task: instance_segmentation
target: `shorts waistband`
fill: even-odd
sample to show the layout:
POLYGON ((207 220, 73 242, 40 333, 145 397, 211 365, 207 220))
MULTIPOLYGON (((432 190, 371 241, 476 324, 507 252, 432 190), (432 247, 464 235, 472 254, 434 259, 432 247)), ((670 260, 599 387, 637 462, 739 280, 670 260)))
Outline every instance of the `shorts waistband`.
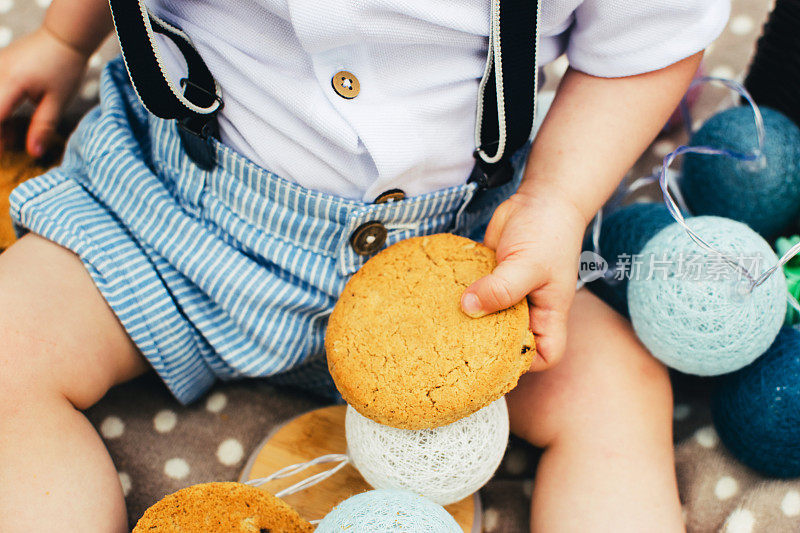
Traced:
MULTIPOLYGON (((149 121, 153 159, 161 175, 172 183, 173 189, 187 210, 218 210, 220 217, 234 217, 242 222, 303 249, 336 258, 339 272, 343 275, 354 273, 368 258, 356 253, 350 242, 352 235, 362 225, 373 222, 383 225, 387 232, 386 246, 412 236, 444 232, 465 233, 477 215, 467 208, 478 192, 477 184, 471 183, 397 201, 379 204, 368 204, 304 188, 258 166, 218 141, 212 141, 216 152, 217 166, 208 171, 197 166, 188 156, 182 146, 176 123, 150 116, 149 121)), ((492 192, 492 196, 507 197, 513 189, 506 186, 492 192)), ((486 207, 477 209, 484 215, 486 207)))

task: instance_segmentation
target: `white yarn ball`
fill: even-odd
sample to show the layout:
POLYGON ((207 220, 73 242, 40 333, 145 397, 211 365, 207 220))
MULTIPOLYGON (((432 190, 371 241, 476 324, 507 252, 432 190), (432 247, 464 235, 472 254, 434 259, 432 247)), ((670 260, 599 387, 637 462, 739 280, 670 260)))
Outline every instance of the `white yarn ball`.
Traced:
MULTIPOLYGON (((647 243, 641 253, 641 272, 633 272, 628 288, 628 303, 633 326, 640 339, 654 356, 668 366, 689 374, 714 375, 729 373, 748 365, 768 349, 776 337, 784 320, 786 308, 786 281, 780 269, 761 285, 749 292, 745 277, 721 260, 719 256, 702 248, 694 242, 680 225, 672 224, 659 232, 647 243)), ((756 278, 779 261, 767 242, 746 225, 722 217, 704 216, 686 219, 686 223, 713 248, 734 258, 756 278)))
POLYGON ((346 420, 346 433, 349 455, 354 465, 370 485, 377 489, 405 489, 420 494, 441 505, 457 502, 477 491, 490 479, 502 460, 509 439, 509 422, 506 401, 502 398, 475 413, 451 424, 431 429, 409 430, 395 428, 379 424, 361 415, 348 405, 346 420))

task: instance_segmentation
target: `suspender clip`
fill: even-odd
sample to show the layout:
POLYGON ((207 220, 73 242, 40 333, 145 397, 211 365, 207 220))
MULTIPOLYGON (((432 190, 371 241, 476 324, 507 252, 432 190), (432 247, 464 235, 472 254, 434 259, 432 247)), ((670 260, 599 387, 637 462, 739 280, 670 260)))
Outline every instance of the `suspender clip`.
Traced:
POLYGON ((200 116, 191 116, 178 120, 178 132, 184 148, 191 159, 201 168, 208 171, 214 168, 216 164, 216 148, 212 142, 212 138, 218 137, 219 132, 216 113, 210 115, 200 116))
POLYGON ((469 183, 477 183, 480 189, 489 189, 499 187, 506 184, 511 181, 514 175, 514 170, 513 166, 508 158, 504 158, 493 164, 487 164, 481 160, 477 150, 475 150, 474 155, 476 162, 468 180, 469 183))
POLYGON ((178 120, 178 129, 184 148, 191 159, 201 168, 205 170, 212 170, 216 163, 216 150, 210 139, 219 137, 219 130, 217 118, 217 114, 224 104, 219 95, 211 93, 193 82, 187 78, 182 78, 179 83, 186 92, 190 91, 199 92, 219 102, 219 107, 212 113, 205 115, 194 114, 178 120))

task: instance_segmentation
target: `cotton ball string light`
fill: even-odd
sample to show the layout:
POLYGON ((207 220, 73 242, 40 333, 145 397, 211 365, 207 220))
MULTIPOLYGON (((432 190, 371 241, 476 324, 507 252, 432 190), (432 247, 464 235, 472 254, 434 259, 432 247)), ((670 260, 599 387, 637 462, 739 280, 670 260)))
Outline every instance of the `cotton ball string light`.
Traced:
POLYGON ((617 270, 619 277, 608 279, 599 279, 587 285, 590 290, 624 316, 628 316, 627 294, 628 278, 633 262, 633 256, 639 253, 648 241, 663 228, 675 222, 663 203, 634 203, 613 212, 602 221, 599 238, 599 253, 608 262, 610 270, 617 270))
MULTIPOLYGON (((685 373, 700 375, 716 375, 735 371, 752 362, 770 346, 782 325, 786 309, 786 279, 778 272, 766 279, 764 283, 750 291, 747 278, 723 260, 719 255, 700 246, 692 240, 681 225, 676 223, 663 229, 647 243, 642 252, 645 269, 630 280, 628 288, 628 303, 633 326, 640 339, 653 355, 669 366, 685 373)), ((723 218, 706 216, 686 219, 686 224, 715 250, 739 261, 755 277, 778 262, 777 258, 767 242, 744 224, 723 218)))
POLYGON ((499 465, 505 452, 509 436, 509 422, 506 401, 503 397, 473 414, 448 425, 430 429, 408 430, 385 426, 361 415, 348 405, 345 427, 350 459, 368 483, 375 488, 388 489, 406 489, 422 495, 441 505, 447 505, 459 501, 475 492, 489 480, 499 465))
MULTIPOLYGON (((681 189, 690 211, 696 215, 717 215, 744 222, 761 235, 770 239, 785 230, 796 218, 800 212, 800 129, 789 119, 774 109, 763 107, 759 109, 763 118, 765 135, 762 150, 764 164, 735 158, 711 155, 687 154, 684 161, 681 189)), ((741 154, 756 153, 759 146, 753 111, 750 106, 727 109, 708 120, 692 137, 691 145, 725 149, 741 154)))
POLYGON ((800 477, 800 332, 790 327, 783 327, 773 344, 764 355, 747 367, 722 378, 712 402, 713 419, 720 438, 731 452, 744 464, 766 475, 777 477, 800 477))
POLYGON ((462 530, 451 515, 441 506, 423 497, 408 491, 392 490, 373 490, 353 496, 336 506, 318 525, 315 533, 340 533, 344 532, 361 533, 381 533, 399 531, 414 533, 462 533, 462 530))

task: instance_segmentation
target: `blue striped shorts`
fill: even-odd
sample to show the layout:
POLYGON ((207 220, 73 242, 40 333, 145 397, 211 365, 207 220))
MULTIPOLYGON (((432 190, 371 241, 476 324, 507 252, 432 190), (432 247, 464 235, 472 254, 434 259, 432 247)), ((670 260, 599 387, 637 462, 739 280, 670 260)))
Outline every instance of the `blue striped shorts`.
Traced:
MULTIPOLYGON (((354 230, 367 221, 381 221, 388 230, 387 245, 414 236, 451 231, 479 239, 495 207, 515 189, 515 182, 489 192, 478 192, 472 183, 392 203, 367 204, 305 189, 264 170, 220 143, 215 143, 218 165, 210 172, 197 167, 183 151, 175 123, 152 117, 139 103, 120 58, 108 64, 101 79, 101 103, 84 118, 69 141, 62 165, 16 188, 11 195, 11 213, 20 234, 30 230, 77 253, 128 334, 179 401, 188 403, 203 394, 217 378, 268 377, 275 382, 303 385, 326 395, 334 392, 324 359, 323 342, 327 318, 347 279, 369 258, 356 254, 349 241, 354 230)), ((521 168, 524 157, 518 154, 515 165, 521 168)))

